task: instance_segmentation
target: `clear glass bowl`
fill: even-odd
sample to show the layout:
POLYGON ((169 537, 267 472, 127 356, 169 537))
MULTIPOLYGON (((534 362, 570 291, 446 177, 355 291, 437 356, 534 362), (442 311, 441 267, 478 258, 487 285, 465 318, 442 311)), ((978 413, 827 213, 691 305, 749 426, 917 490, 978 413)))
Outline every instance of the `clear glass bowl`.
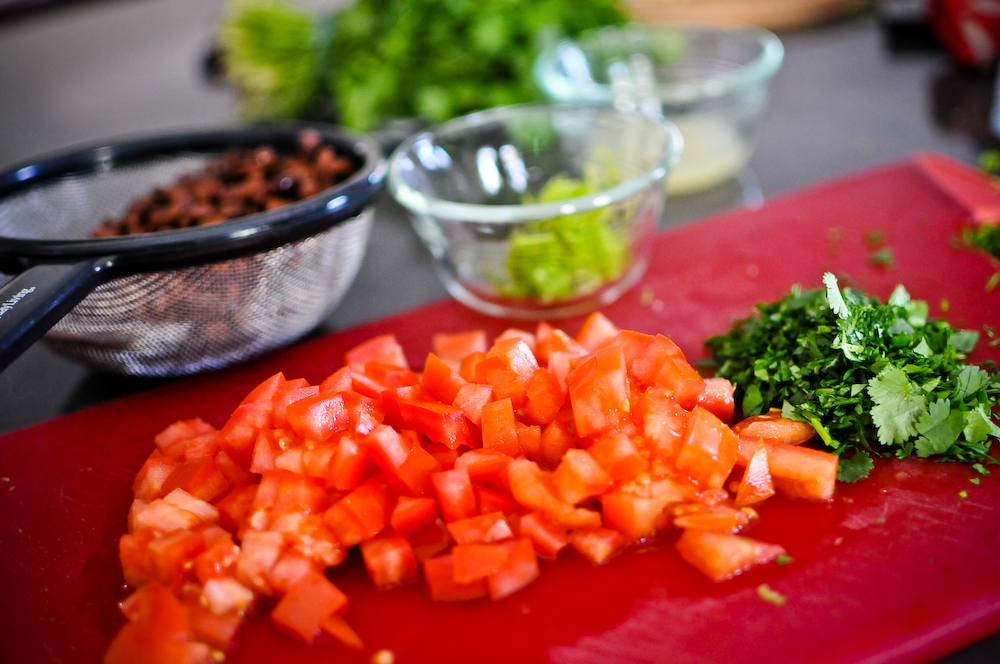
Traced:
POLYGON ((613 82, 615 67, 630 63, 636 55, 651 65, 655 98, 661 103, 663 115, 674 122, 685 138, 685 153, 670 179, 669 192, 676 195, 702 191, 730 179, 745 166, 755 148, 760 118, 766 105, 770 82, 782 63, 784 52, 780 40, 771 32, 758 28, 718 27, 683 25, 658 27, 633 25, 603 28, 584 34, 576 40, 558 41, 542 51, 534 64, 534 78, 550 99, 559 103, 621 103, 613 82))
POLYGON ((666 196, 665 179, 680 157, 684 141, 672 122, 602 106, 524 105, 498 108, 461 117, 406 139, 390 157, 387 185, 396 200, 409 210, 415 230, 428 247, 447 290, 458 300, 475 309, 499 317, 530 319, 556 318, 587 312, 613 301, 636 282, 649 264, 651 242, 666 196))

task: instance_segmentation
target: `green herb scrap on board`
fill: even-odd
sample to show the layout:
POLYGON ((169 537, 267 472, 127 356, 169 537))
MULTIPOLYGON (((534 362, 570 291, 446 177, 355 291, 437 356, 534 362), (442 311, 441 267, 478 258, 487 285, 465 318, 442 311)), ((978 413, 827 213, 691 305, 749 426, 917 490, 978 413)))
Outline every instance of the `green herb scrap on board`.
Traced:
POLYGON ((811 423, 824 443, 841 456, 838 479, 852 482, 867 476, 872 467, 872 456, 922 457, 975 463, 976 471, 988 472, 979 462, 986 461, 992 439, 1000 438, 1000 429, 992 417, 1000 396, 1000 374, 990 362, 978 367, 963 361, 979 340, 977 331, 954 331, 947 322, 928 319, 927 303, 912 300, 902 285, 897 287, 886 303, 847 288, 840 289, 834 275, 824 274, 825 289, 802 290, 797 287, 777 302, 757 305, 757 314, 737 323, 729 332, 706 341, 710 356, 704 363, 737 385, 736 399, 747 417, 781 407, 784 416, 811 423))
POLYGON ((475 110, 539 99, 540 95, 530 73, 534 59, 543 46, 558 38, 575 36, 588 29, 627 22, 616 0, 503 0, 492 2, 469 0, 357 0, 342 10, 328 15, 315 15, 285 0, 232 0, 218 32, 225 75, 241 90, 241 110, 248 119, 307 118, 336 120, 341 124, 362 131, 374 130, 389 120, 419 117, 435 123, 475 110))

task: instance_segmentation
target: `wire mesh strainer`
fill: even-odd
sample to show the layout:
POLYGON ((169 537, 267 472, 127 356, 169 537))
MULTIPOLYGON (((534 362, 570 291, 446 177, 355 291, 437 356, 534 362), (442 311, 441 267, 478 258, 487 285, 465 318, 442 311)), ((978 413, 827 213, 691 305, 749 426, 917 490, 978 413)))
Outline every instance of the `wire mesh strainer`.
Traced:
POLYGON ((341 299, 360 267, 373 218, 369 204, 381 187, 385 168, 377 143, 327 126, 271 125, 171 135, 98 146, 47 159, 0 174, 0 283, 7 282, 0 292, 0 370, 42 335, 55 350, 106 369, 133 375, 162 376, 186 374, 241 361, 290 342, 310 331, 341 299), (312 197, 266 212, 248 215, 215 225, 129 236, 94 239, 92 233, 105 219, 120 217, 134 200, 194 170, 229 149, 270 145, 280 152, 295 152, 305 132, 317 132, 321 141, 352 159, 358 169, 349 179, 312 197))

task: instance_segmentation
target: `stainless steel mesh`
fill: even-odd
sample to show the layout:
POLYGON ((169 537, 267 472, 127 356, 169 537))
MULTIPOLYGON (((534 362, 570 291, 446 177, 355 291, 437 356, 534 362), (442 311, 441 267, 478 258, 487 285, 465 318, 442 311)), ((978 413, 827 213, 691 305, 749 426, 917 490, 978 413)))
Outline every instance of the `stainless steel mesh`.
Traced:
MULTIPOLYGON (((146 376, 173 376, 217 368, 241 361, 294 341, 317 326, 342 297, 358 272, 370 232, 374 212, 369 208, 357 216, 319 234, 256 255, 198 267, 121 277, 99 286, 48 332, 43 341, 63 354, 115 372, 146 376)), ((112 168, 101 173, 70 177, 0 201, 0 235, 11 237, 88 237, 106 217, 120 215, 134 199, 198 166, 199 160, 190 156, 165 159, 135 167, 112 168)), ((13 275, 0 275, 0 285, 10 280, 13 275)))

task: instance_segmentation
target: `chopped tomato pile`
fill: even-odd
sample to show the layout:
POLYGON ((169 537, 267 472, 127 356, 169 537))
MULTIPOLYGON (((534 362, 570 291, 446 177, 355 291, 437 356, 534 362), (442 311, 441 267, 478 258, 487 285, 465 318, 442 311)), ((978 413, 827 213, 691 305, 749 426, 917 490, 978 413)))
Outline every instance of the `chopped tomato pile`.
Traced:
POLYGON ((250 608, 268 606, 273 623, 307 643, 324 633, 352 648, 363 643, 348 621, 348 598, 323 574, 357 544, 373 584, 380 589, 422 580, 434 600, 502 599, 539 576, 538 558, 555 559, 569 549, 599 565, 629 545, 662 535, 675 536, 678 554, 713 581, 723 581, 783 554, 783 547, 743 535, 759 518, 753 507, 778 492, 800 498, 829 501, 834 491, 838 457, 798 445, 814 435, 812 427, 772 412, 728 426, 734 412, 733 387, 726 379, 701 378, 670 338, 617 329, 606 317, 594 313, 575 338, 543 322, 532 332, 510 329, 489 343, 484 332, 437 334, 421 373, 410 368, 394 336, 379 336, 347 352, 345 365, 318 385, 276 374, 251 391, 220 431, 199 419, 177 421, 155 437, 156 447, 136 477, 128 531, 119 542, 126 583, 136 591, 120 604, 128 621, 112 641, 105 662, 220 662, 250 608))

